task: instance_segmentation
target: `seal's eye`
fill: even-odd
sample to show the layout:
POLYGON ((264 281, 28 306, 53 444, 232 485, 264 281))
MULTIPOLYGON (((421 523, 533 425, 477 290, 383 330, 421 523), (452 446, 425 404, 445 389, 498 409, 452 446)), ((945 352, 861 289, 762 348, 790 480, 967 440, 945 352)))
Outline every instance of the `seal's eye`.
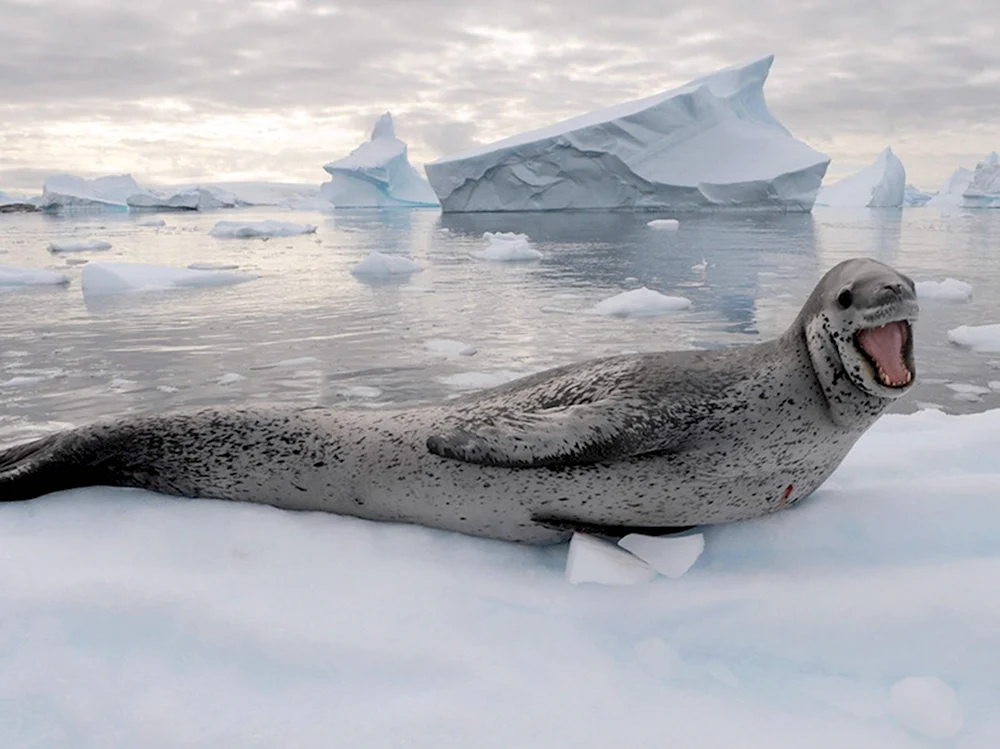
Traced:
POLYGON ((837 301, 841 308, 846 309, 850 307, 853 301, 853 295, 850 289, 843 289, 837 297, 837 301))

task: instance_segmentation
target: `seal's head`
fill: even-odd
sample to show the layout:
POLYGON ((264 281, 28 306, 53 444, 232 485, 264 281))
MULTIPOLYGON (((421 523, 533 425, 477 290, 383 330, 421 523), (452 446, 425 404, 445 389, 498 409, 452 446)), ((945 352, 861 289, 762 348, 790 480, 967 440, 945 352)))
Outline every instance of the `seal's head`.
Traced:
POLYGON ((819 283, 800 314, 799 320, 804 330, 817 373, 826 389, 846 376, 853 385, 868 395, 882 399, 894 399, 906 392, 914 382, 916 373, 913 357, 913 325, 919 313, 913 280, 886 265, 873 259, 855 258, 841 263, 830 270, 819 283))

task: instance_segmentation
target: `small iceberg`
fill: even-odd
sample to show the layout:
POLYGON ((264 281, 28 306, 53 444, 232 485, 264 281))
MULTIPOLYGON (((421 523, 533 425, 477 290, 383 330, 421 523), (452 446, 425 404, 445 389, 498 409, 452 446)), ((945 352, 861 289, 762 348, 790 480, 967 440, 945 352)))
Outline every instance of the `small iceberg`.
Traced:
POLYGON ((477 348, 458 340, 448 339, 433 339, 425 342, 424 347, 428 352, 446 356, 474 356, 477 352, 477 348))
POLYGON ((407 207, 438 206, 438 200, 429 184, 408 161, 407 145, 396 137, 391 114, 387 112, 376 122, 369 141, 358 147, 347 156, 324 165, 324 169, 332 178, 321 186, 320 194, 337 208, 380 207, 407 207))
POLYGON ((988 325, 973 326, 963 325, 948 331, 947 335, 949 342, 980 352, 1000 352, 1000 324, 986 324, 988 325))
POLYGON ((497 262, 516 262, 537 260, 543 257, 542 253, 530 246, 528 235, 510 232, 487 232, 482 236, 486 244, 485 249, 471 253, 473 257, 483 260, 497 262))
POLYGON ((103 251, 111 249, 112 243, 102 240, 85 240, 87 241, 69 242, 53 242, 48 245, 49 252, 54 253, 76 252, 97 251, 103 251))
POLYGON ((0 266, 0 287, 16 287, 35 286, 64 285, 70 283, 70 278, 65 274, 46 270, 9 266, 0 266))
POLYGON ((662 230, 677 230, 679 227, 679 221, 675 219, 657 219, 647 222, 647 226, 653 229, 662 230))
POLYGON ((382 278, 394 276, 404 276, 413 274, 423 270, 422 266, 402 255, 372 252, 353 268, 350 272, 355 276, 378 277, 382 278))
POLYGON ((91 263, 82 268, 81 285, 84 293, 114 293, 138 291, 149 291, 236 284, 257 279, 255 275, 241 273, 202 271, 176 267, 145 264, 121 263, 91 263))
POLYGON ((219 238, 287 237, 315 233, 317 229, 316 225, 268 220, 262 221, 218 221, 210 232, 211 236, 219 238))
POLYGON ((905 198, 906 173, 903 164, 888 146, 877 157, 873 163, 859 172, 822 188, 817 195, 816 206, 843 207, 901 207, 905 198))
POLYGON ((932 300, 962 302, 968 301, 972 298, 973 288, 969 283, 948 277, 942 281, 920 281, 915 283, 916 292, 919 299, 924 300, 932 300))
POLYGON ((593 309, 594 314, 616 317, 626 317, 651 316, 689 308, 692 304, 691 300, 684 297, 668 296, 644 287, 620 293, 598 303, 593 309))
POLYGON ((1000 208, 1000 156, 995 152, 989 154, 986 160, 977 164, 972 177, 963 194, 963 208, 1000 208))

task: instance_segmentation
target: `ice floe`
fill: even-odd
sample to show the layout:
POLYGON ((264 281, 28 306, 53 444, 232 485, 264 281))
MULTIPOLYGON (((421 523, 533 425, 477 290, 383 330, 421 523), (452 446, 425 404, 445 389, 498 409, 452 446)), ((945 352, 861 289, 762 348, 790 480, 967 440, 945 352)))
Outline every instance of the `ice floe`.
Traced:
POLYGON ((982 352, 1000 352, 1000 324, 988 324, 975 326, 963 325, 947 332, 948 340, 955 344, 982 352))
POLYGON ((210 232, 212 236, 219 238, 246 238, 269 237, 284 237, 315 233, 318 228, 314 225, 273 220, 253 221, 232 221, 226 220, 217 222, 210 232))
POLYGON ((163 290, 181 288, 214 286, 235 284, 253 280, 258 276, 242 273, 201 271, 168 266, 128 263, 90 263, 83 267, 81 286, 86 294, 163 290))
POLYGON ((509 232, 487 232, 482 236, 485 243, 484 249, 472 252, 472 256, 478 259, 497 262, 516 262, 538 260, 544 256, 541 252, 531 247, 528 236, 524 234, 509 232))
POLYGON ((55 285, 64 285, 70 283, 70 278, 66 274, 40 269, 0 265, 0 287, 42 286, 55 285))
POLYGON ((915 283, 917 296, 922 300, 933 300, 963 302, 972 299, 973 289, 972 284, 949 277, 941 281, 919 281, 915 283))
POLYGON ((423 271, 423 267, 411 259, 402 255, 377 252, 372 252, 354 267, 351 269, 351 273, 357 276, 380 277, 404 276, 423 271))
POLYGON ((666 295, 646 287, 635 289, 620 293, 604 300, 594 306, 593 312, 599 315, 618 317, 631 317, 652 316, 685 309, 692 305, 691 300, 685 297, 666 295))
POLYGON ((51 242, 48 246, 48 250, 53 253, 79 252, 96 251, 103 251, 111 249, 112 244, 105 240, 85 240, 83 241, 51 242))

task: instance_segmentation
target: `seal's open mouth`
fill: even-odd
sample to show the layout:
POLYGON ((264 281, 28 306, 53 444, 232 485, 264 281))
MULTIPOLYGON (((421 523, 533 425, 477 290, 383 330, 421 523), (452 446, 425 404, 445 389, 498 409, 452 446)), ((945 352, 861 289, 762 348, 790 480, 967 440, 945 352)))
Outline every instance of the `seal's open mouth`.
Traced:
POLYGON ((912 338, 909 323, 905 321, 895 321, 876 328, 864 329, 857 332, 855 337, 857 346, 877 374, 882 385, 891 388, 901 388, 909 385, 913 379, 912 368, 912 338))

